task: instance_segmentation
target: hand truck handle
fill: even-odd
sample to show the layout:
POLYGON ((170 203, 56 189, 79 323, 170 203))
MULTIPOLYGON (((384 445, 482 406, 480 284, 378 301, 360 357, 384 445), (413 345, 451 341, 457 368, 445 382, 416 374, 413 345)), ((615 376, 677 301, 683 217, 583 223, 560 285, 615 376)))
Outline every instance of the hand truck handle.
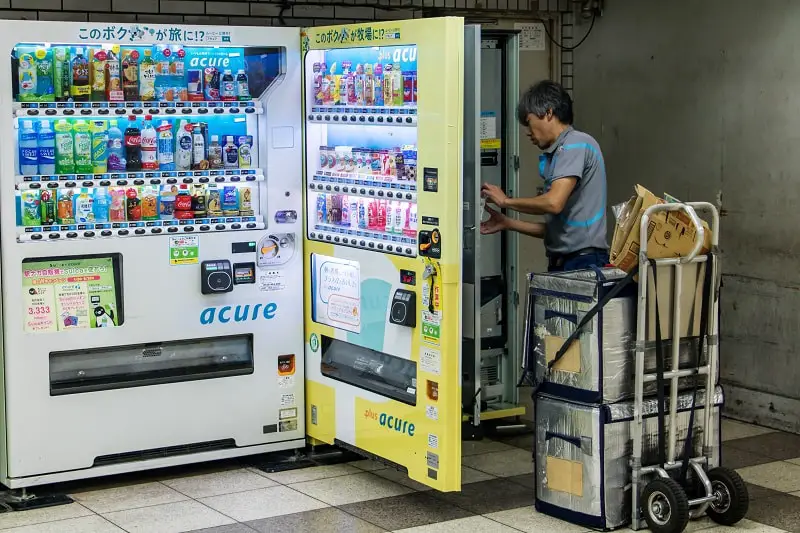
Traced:
POLYGON ((703 226, 692 205, 681 203, 667 203, 654 205, 646 209, 641 219, 640 232, 640 252, 641 256, 647 257, 648 239, 647 229, 649 224, 650 219, 655 213, 662 212, 670 212, 683 211, 688 216, 696 230, 696 236, 694 246, 690 253, 685 256, 678 258, 679 263, 687 263, 692 261, 699 253, 704 243, 705 237, 705 231, 703 226))

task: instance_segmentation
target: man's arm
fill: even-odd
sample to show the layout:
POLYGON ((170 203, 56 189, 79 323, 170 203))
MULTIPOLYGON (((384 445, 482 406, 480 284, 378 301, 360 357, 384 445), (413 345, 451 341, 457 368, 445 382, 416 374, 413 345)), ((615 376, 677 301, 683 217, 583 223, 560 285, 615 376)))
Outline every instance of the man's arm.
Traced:
POLYGON ((545 223, 538 223, 530 222, 509 218, 508 226, 507 229, 513 231, 532 237, 543 239, 545 235, 545 223))
POLYGON ((564 177, 551 183, 551 187, 546 193, 532 198, 506 198, 501 207, 523 213, 535 215, 547 215, 545 214, 557 215, 561 213, 565 206, 577 182, 577 177, 564 177))

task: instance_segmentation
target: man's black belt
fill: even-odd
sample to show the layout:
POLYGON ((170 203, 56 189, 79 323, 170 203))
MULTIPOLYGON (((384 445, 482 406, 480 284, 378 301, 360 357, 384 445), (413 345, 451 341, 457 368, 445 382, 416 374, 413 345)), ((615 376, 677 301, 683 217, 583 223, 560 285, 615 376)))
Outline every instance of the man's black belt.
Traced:
POLYGON ((590 248, 586 248, 565 254, 553 254, 548 256, 549 264, 550 268, 558 268, 563 266, 567 262, 573 259, 592 254, 603 254, 608 252, 607 249, 591 247, 590 248))

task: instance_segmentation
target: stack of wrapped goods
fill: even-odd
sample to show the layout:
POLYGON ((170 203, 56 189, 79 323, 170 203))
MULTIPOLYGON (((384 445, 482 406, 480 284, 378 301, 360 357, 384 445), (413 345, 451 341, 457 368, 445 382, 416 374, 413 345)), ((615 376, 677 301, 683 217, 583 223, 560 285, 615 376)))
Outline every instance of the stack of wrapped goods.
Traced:
MULTIPOLYGON (((625 269, 609 268, 571 272, 530 275, 526 325, 525 352, 529 373, 535 375, 534 399, 537 434, 535 444, 536 510, 587 527, 606 531, 631 524, 631 494, 632 422, 634 418, 635 351, 637 339, 637 290, 636 277, 639 225, 643 210, 659 200, 640 186, 635 197, 619 213, 611 255, 614 265, 621 265, 627 251, 634 250, 635 263, 629 261, 625 269)), ((696 368, 705 361, 706 350, 701 343, 701 309, 705 265, 700 263, 683 275, 681 305, 683 310, 680 329, 673 329, 670 267, 659 267, 656 284, 649 275, 644 366, 645 373, 656 373, 657 356, 654 313, 656 304, 660 311, 660 339, 664 368, 672 369, 673 341, 678 343, 680 368, 696 368), (681 331, 676 341, 673 331, 681 331)), ((691 407, 694 402, 690 457, 708 456, 710 467, 719 466, 719 415, 723 398, 718 385, 708 401, 704 376, 693 375, 679 378, 676 460, 681 461, 690 422, 691 407), (703 450, 702 413, 710 403, 712 410, 712 450, 703 450)), ((660 464, 657 382, 644 382, 642 464, 660 464)))

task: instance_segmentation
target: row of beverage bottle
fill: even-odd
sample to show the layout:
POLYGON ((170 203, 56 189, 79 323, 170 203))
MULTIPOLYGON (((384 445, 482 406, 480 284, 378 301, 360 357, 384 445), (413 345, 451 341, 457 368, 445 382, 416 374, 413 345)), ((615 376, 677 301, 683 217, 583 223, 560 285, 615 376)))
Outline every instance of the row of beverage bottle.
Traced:
POLYGON ((318 193, 316 203, 316 223, 337 226, 353 230, 369 230, 411 237, 415 237, 417 229, 417 205, 409 202, 372 199, 338 194, 331 195, 323 193, 318 193))
POLYGON ((16 53, 18 64, 18 98, 20 102, 67 101, 233 101, 251 99, 248 76, 244 69, 239 69, 235 75, 232 70, 220 70, 214 66, 197 69, 187 69, 185 64, 186 50, 179 46, 165 46, 125 48, 114 46, 91 48, 62 46, 18 47, 16 53))
POLYGON ((164 120, 156 127, 148 114, 141 129, 137 116, 130 116, 124 134, 116 120, 105 120, 59 119, 52 127, 49 120, 38 121, 38 130, 32 120, 23 120, 19 136, 19 162, 21 175, 98 174, 108 172, 116 172, 192 170, 251 169, 253 137, 246 135, 224 135, 224 144, 220 143, 219 135, 209 135, 208 123, 203 122, 191 123, 186 120, 164 120))
POLYGON ((346 146, 319 146, 319 164, 321 172, 331 171, 368 176, 382 180, 398 180, 415 181, 417 173, 417 151, 415 145, 404 145, 406 146, 387 149, 361 148, 346 146))
POLYGON ((350 61, 342 61, 342 74, 337 74, 335 62, 329 68, 325 62, 312 64, 313 76, 314 105, 379 106, 413 106, 417 104, 417 71, 402 71, 399 63, 357 64, 354 70, 350 61))
POLYGON ((252 189, 248 186, 195 184, 190 186, 183 184, 179 185, 128 187, 108 187, 42 190, 24 190, 20 192, 21 212, 21 222, 23 226, 34 226, 58 224, 124 222, 179 219, 184 220, 220 216, 253 216, 252 189))

